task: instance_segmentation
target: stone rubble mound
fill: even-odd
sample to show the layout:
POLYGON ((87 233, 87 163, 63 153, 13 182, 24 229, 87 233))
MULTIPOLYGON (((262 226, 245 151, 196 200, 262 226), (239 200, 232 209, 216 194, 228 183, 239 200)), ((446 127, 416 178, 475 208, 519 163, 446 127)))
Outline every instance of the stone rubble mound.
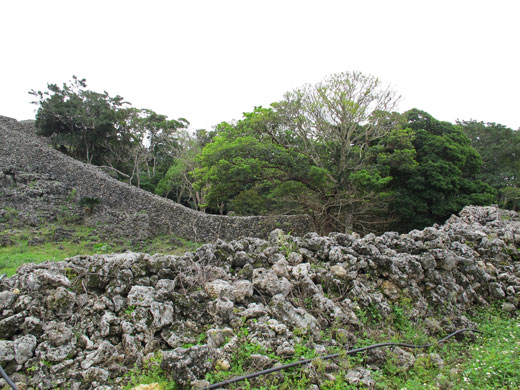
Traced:
MULTIPOLYGON (((196 383, 218 364, 225 366, 236 347, 241 329, 247 326, 247 340, 289 359, 300 336, 305 335, 319 355, 332 346, 353 346, 357 332, 363 325, 359 314, 369 310, 384 319, 391 314, 392 306, 407 302, 410 306, 410 318, 430 324, 427 331, 436 336, 472 324, 462 315, 476 307, 499 302, 504 310, 515 311, 520 307, 520 218, 517 213, 492 207, 467 207, 457 216, 453 216, 444 224, 400 235, 389 231, 381 236, 333 233, 325 237, 310 233, 301 238, 286 235, 280 230, 273 231, 268 240, 250 238, 204 245, 196 252, 178 256, 131 253, 74 257, 59 263, 25 264, 15 275, 0 282, 0 363, 16 382, 29 387, 48 389, 66 385, 73 389, 117 389, 128 370, 161 351, 163 368, 181 387, 196 383), (334 329, 335 337, 324 339, 322 330, 334 329)), ((368 371, 361 368, 348 373, 348 379, 372 386, 368 371)), ((271 358, 263 355, 252 355, 251 367, 263 368, 272 366, 271 358)))

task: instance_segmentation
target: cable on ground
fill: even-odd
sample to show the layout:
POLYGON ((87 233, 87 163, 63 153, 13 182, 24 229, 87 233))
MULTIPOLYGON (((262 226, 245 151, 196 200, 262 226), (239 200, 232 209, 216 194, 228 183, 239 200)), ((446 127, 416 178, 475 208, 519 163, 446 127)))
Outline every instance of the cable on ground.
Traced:
POLYGON ((391 342, 375 344, 369 346, 353 349, 343 352, 302 360, 284 365, 256 372, 217 383, 206 387, 207 390, 216 389, 234 383, 257 377, 263 375, 310 363, 316 360, 325 360, 335 358, 344 355, 350 355, 359 353, 373 349, 392 346, 395 346, 407 348, 420 349, 428 348, 432 346, 444 343, 445 341, 458 334, 468 332, 481 333, 479 330, 465 328, 456 331, 441 339, 436 342, 422 345, 416 345, 412 344, 391 342))
POLYGON ((14 390, 18 390, 17 386, 16 386, 5 372, 1 365, 0 366, 0 373, 9 386, 14 390))

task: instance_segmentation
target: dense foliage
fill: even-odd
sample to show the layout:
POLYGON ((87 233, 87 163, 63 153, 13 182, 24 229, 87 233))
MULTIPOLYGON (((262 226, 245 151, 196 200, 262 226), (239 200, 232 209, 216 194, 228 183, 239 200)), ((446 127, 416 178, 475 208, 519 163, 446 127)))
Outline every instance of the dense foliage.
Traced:
POLYGON ((29 91, 36 99, 33 103, 39 105, 36 116, 36 125, 40 135, 50 137, 55 147, 65 153, 83 161, 109 167, 133 184, 151 190, 168 169, 171 160, 179 151, 177 136, 178 131, 187 127, 190 123, 183 118, 176 120, 168 120, 166 116, 155 113, 151 110, 134 108, 120 96, 111 97, 107 92, 99 93, 87 89, 86 80, 74 76, 72 81, 60 87, 55 84, 48 84, 48 91, 29 91))
POLYGON ((399 97, 376 78, 357 72, 346 72, 331 75, 317 84, 308 84, 287 93, 282 101, 273 103, 269 108, 257 107, 237 121, 219 123, 213 131, 199 130, 194 134, 186 130, 189 124, 185 119, 171 120, 150 110, 133 108, 121 97, 87 90, 85 81, 77 78, 62 87, 49 83, 47 92, 31 91, 39 107, 36 118, 41 135, 50 136, 55 146, 71 156, 108 168, 130 183, 193 208, 208 212, 233 215, 286 214, 310 214, 318 231, 324 233, 331 231, 381 232, 390 228, 402 231, 439 223, 466 205, 483 205, 496 202, 498 193, 503 205, 516 208, 520 203, 518 180, 520 139, 517 132, 500 125, 469 122, 454 124, 439 121, 417 108, 401 114, 394 111, 399 97))
POLYGON ((397 227, 401 230, 409 230, 415 228, 420 228, 437 223, 441 223, 453 213, 457 212, 467 205, 484 205, 492 203, 495 198, 495 190, 477 178, 482 162, 478 153, 472 146, 460 127, 447 122, 442 122, 435 119, 430 115, 415 108, 402 115, 406 121, 402 124, 414 134, 413 145, 416 155, 415 159, 417 163, 413 169, 403 170, 401 166, 392 167, 390 175, 394 178, 390 186, 395 191, 392 206, 399 218, 397 227))
POLYGON ((483 165, 478 177, 485 182, 499 191, 499 199, 501 206, 517 210, 520 210, 520 132, 511 129, 499 124, 473 121, 462 121, 460 124, 464 132, 470 140, 473 147, 478 151, 483 161, 483 165))

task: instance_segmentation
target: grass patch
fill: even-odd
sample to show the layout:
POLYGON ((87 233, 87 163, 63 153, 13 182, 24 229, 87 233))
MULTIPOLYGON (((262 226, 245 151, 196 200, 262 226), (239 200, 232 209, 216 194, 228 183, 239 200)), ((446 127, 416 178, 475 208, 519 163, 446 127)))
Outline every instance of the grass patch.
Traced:
MULTIPOLYGON (((458 341, 454 338, 444 344, 421 350, 406 350, 415 356, 415 363, 410 369, 404 370, 395 359, 393 353, 389 349, 386 362, 380 370, 372 370, 372 378, 376 381, 376 389, 395 389, 405 390, 434 389, 439 390, 520 389, 520 318, 495 308, 488 308, 471 317, 482 333, 473 339, 465 338, 458 341), (440 364, 433 354, 438 354, 442 360, 440 364)), ((253 353, 263 354, 282 364, 303 358, 315 356, 304 347, 291 359, 280 359, 247 339, 247 327, 244 327, 239 337, 240 342, 230 360, 231 367, 227 371, 216 370, 206 375, 206 379, 213 383, 249 373, 248 360, 253 353)), ((239 382, 228 387, 232 389, 309 389, 312 382, 309 376, 309 366, 303 366, 257 378, 249 382, 239 382)), ((377 339, 361 338, 356 347, 366 346, 377 342, 394 341, 415 343, 436 342, 433 338, 427 336, 420 325, 412 326, 400 311, 395 309, 394 330, 399 336, 390 338, 381 333, 377 339)), ((338 389, 356 389, 363 388, 346 382, 345 375, 349 368, 365 365, 364 354, 340 357, 334 361, 339 365, 339 371, 331 373, 336 379, 322 382, 319 388, 329 390, 338 389)), ((312 369, 317 371, 322 364, 318 361, 312 369)))
POLYGON ((40 263, 46 261, 60 261, 70 257, 82 254, 89 255, 101 253, 108 253, 110 248, 106 246, 96 246, 92 247, 89 242, 73 243, 74 242, 63 241, 56 243, 47 242, 36 245, 29 245, 27 240, 17 242, 15 245, 0 248, 0 274, 5 273, 11 277, 16 271, 18 267, 25 263, 40 263))
POLYGON ((133 242, 129 240, 100 238, 94 228, 81 225, 66 225, 49 224, 34 228, 29 228, 5 230, 0 233, 0 238, 9 237, 9 244, 0 247, 0 274, 6 274, 11 277, 21 265, 27 263, 40 263, 46 261, 60 261, 78 255, 90 255, 123 252, 129 250, 150 253, 181 255, 188 251, 195 251, 201 244, 170 236, 161 236, 142 242, 133 242), (66 237, 56 238, 56 233, 61 227, 66 233, 66 237), (36 237, 37 241, 33 242, 36 237))
POLYGON ((165 254, 182 255, 186 252, 196 251, 202 244, 184 239, 171 236, 172 235, 161 235, 148 240, 140 244, 136 245, 136 249, 142 252, 153 254, 165 254))
POLYGON ((125 385, 121 390, 130 390, 139 385, 144 385, 157 384, 156 390, 175 390, 176 386, 174 382, 170 381, 160 366, 163 357, 157 353, 154 357, 142 363, 144 367, 131 369, 125 376, 125 385))
POLYGON ((431 352, 437 352, 445 362, 441 368, 427 356, 421 356, 417 358, 413 368, 405 372, 399 372, 398 368, 390 359, 380 372, 374 372, 373 376, 377 383, 377 388, 384 389, 405 389, 409 390, 422 389, 516 389, 520 388, 520 320, 518 316, 514 316, 496 309, 488 309, 480 312, 473 319, 483 333, 477 336, 473 342, 449 342, 438 348, 432 348, 431 352))

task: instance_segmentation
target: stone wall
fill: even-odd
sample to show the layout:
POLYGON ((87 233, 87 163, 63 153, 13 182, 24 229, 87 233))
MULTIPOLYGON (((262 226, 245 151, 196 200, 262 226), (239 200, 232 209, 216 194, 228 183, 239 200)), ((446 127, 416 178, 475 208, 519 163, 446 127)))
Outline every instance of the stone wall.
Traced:
MULTIPOLYGON (((474 308, 499 303, 504 312, 517 312, 520 307, 520 218, 517 213, 493 208, 466 207, 458 217, 453 216, 445 224, 406 234, 386 233, 380 236, 333 233, 324 238, 312 232, 301 238, 285 235, 279 230, 273 231, 268 240, 249 238, 227 242, 220 240, 179 257, 130 253, 74 257, 63 262, 22 265, 14 276, 0 280, 0 363, 20 388, 54 389, 66 386, 73 390, 118 389, 131 368, 162 351, 162 369, 183 389, 202 384, 206 374, 218 365, 226 366, 245 340, 283 358, 296 359, 296 345, 304 343, 321 355, 352 347, 358 338, 390 332, 385 325, 397 320, 395 308, 400 308, 400 317, 437 340, 456 329, 476 326, 464 316, 474 308)), ((328 378, 323 372, 336 372, 341 369, 334 362, 313 372, 313 364, 302 368, 318 389, 328 378)), ((268 368, 278 362, 263 353, 249 356, 245 369, 268 368)), ((363 356, 374 371, 384 366, 387 356, 383 349, 363 356)), ((392 352, 407 370, 414 365, 415 355, 395 347, 392 352)), ((368 371, 361 367, 346 374, 347 381, 362 372, 365 388, 374 389, 375 384, 368 371)), ((265 385, 263 376, 256 385, 265 385)))
MULTIPOLYGON (((310 218, 305 216, 265 216, 237 217, 210 215, 187 208, 174 202, 121 182, 109 176, 97 167, 73 159, 55 150, 49 146, 45 139, 35 136, 33 121, 20 122, 0 115, 0 177, 0 184, 6 188, 10 185, 14 188, 17 183, 27 184, 27 176, 38 182, 43 182, 45 187, 56 187, 55 193, 49 197, 45 190, 37 195, 40 199, 48 198, 64 198, 74 190, 76 199, 83 197, 99 198, 101 202, 95 222, 112 225, 115 234, 140 238, 162 234, 173 234, 180 237, 196 241, 208 242, 220 239, 234 239, 247 236, 256 237, 266 237, 268 233, 277 228, 299 235, 313 230, 310 218)), ((16 188, 0 200, 5 205, 11 205, 21 209, 34 207, 29 200, 30 196, 20 198, 20 191, 16 188)))

